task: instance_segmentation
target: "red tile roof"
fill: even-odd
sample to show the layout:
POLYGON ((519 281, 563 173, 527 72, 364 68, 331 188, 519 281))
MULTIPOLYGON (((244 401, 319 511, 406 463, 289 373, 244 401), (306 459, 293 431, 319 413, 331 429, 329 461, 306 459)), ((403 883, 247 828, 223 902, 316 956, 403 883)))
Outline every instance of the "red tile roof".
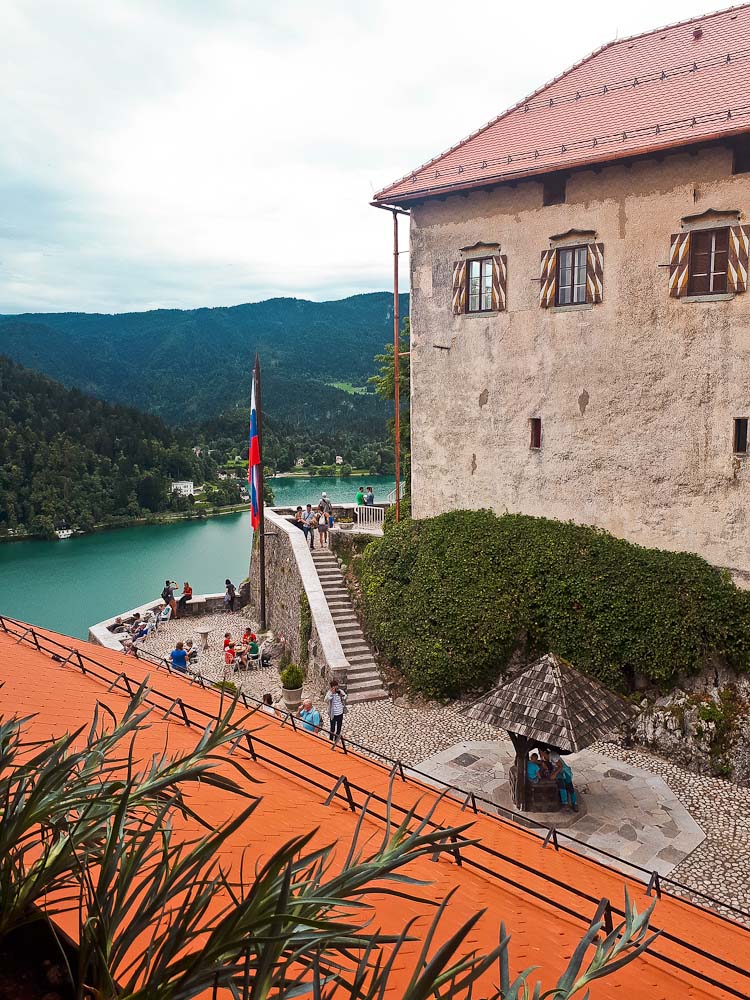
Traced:
MULTIPOLYGON (((548 988, 567 962, 602 896, 621 906, 624 883, 641 910, 645 906, 644 885, 570 851, 555 852, 527 830, 487 815, 470 816, 449 798, 440 803, 434 819, 445 826, 475 821, 469 835, 481 842, 465 851, 461 867, 445 856, 436 864, 425 858, 411 866, 408 873, 428 883, 430 897, 436 901, 457 889, 446 911, 444 933, 452 933, 480 908, 486 911, 465 942, 465 950, 493 948, 502 920, 511 934, 511 963, 518 970, 535 964, 548 988)), ((164 719, 162 711, 153 711, 136 744, 142 757, 192 748, 219 704, 217 693, 190 685, 184 678, 148 668, 133 659, 85 642, 36 629, 43 651, 37 650, 31 639, 19 642, 23 627, 7 635, 0 626, 0 714, 34 715, 31 732, 38 739, 63 734, 89 722, 98 701, 120 716, 128 703, 124 680, 115 686, 79 669, 75 655, 65 664, 67 653, 56 646, 60 661, 54 662, 46 650, 52 641, 77 650, 106 669, 83 660, 88 671, 125 673, 134 687, 150 673, 154 704, 167 707, 181 697, 195 725, 188 729, 177 710, 164 719)), ((263 799, 258 809, 226 842, 222 859, 226 869, 237 870, 244 856, 245 872, 293 836, 316 829, 314 846, 339 839, 342 858, 359 819, 349 808, 342 793, 327 807, 325 797, 340 773, 349 778, 358 810, 370 792, 373 797, 364 828, 373 835, 382 836, 382 800, 388 795, 389 770, 353 752, 332 754, 326 740, 293 730, 266 716, 248 724, 259 759, 241 761, 259 783, 249 789, 263 799)), ((592 1000, 702 1000, 748 995, 750 976, 735 969, 745 967, 750 941, 748 930, 666 894, 658 904, 652 924, 665 932, 649 954, 592 987, 592 1000), (700 978, 704 975, 722 985, 711 985, 700 978), (674 939, 690 943, 689 950, 674 939)), ((377 925, 385 931, 399 930, 412 915, 423 929, 435 911, 424 904, 382 895, 373 899, 377 925)), ((200 784, 188 792, 192 808, 217 824, 238 811, 237 800, 230 792, 200 784)), ((418 803, 422 816, 436 799, 436 790, 411 779, 394 782, 394 816, 418 803)), ((389 997, 399 998, 410 972, 407 963, 394 971, 389 997)), ((192 837, 201 832, 193 820, 174 815, 175 836, 192 837)), ((73 914, 59 921, 72 937, 78 932, 73 914)), ((419 941, 406 948, 404 956, 417 957, 419 941)))
POLYGON ((447 151, 375 195, 375 201, 399 204, 428 195, 622 158, 712 139, 750 130, 750 5, 744 5, 607 44, 447 151))

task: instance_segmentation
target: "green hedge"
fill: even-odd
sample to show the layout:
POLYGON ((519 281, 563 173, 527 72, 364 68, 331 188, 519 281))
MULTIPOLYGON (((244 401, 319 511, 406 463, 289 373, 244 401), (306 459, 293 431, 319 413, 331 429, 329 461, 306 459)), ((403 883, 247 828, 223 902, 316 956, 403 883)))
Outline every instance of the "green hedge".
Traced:
POLYGON ((388 660, 402 671, 413 688, 430 696, 453 697, 494 684, 517 651, 527 656, 554 651, 616 690, 630 690, 636 671, 667 689, 680 671, 696 672, 715 654, 740 671, 750 668, 750 593, 738 590, 726 574, 694 555, 643 548, 593 528, 520 515, 497 516, 488 511, 456 511, 421 521, 407 520, 387 526, 384 537, 369 544, 358 563, 364 614, 370 636, 388 660))

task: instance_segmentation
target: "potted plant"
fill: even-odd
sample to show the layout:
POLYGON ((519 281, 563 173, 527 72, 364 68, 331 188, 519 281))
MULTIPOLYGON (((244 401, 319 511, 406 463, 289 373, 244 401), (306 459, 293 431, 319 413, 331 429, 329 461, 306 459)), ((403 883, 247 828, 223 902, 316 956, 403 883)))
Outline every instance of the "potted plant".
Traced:
POLYGON ((295 714, 299 709, 302 698, 302 688, 305 676, 304 672, 300 666, 294 663, 290 663, 280 671, 280 676, 282 687, 282 697, 288 713, 295 714))

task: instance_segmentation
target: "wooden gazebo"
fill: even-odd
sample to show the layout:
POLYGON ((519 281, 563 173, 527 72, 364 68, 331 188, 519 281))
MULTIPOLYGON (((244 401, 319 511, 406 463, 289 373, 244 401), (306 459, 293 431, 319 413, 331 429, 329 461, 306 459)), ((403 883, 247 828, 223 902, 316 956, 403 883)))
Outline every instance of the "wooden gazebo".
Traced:
POLYGON ((508 731, 516 753, 516 779, 513 794, 515 805, 522 810, 528 809, 527 780, 528 752, 536 747, 555 749, 562 753, 578 752, 629 722, 633 708, 626 700, 610 691, 594 679, 580 672, 562 658, 550 653, 542 657, 509 682, 496 686, 468 707, 466 714, 470 717, 508 731))

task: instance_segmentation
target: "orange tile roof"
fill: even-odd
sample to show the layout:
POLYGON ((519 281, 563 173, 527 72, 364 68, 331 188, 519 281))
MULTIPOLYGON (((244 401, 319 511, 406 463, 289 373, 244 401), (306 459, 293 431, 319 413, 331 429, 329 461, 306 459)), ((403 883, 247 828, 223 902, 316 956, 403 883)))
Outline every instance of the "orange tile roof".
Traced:
POLYGON ((375 202, 401 204, 430 195, 647 153, 736 134, 750 129, 750 5, 742 5, 605 45, 447 151, 376 194, 375 202))
MULTIPOLYGON (((480 908, 487 912, 466 940, 466 947, 486 951, 495 945, 501 920, 511 933, 511 968, 540 965, 539 975, 549 987, 566 963, 602 896, 621 906, 624 882, 642 909, 645 886, 571 852, 543 849, 540 839, 513 824, 479 814, 470 833, 482 841, 464 852, 461 866, 445 857, 436 864, 424 859, 412 865, 410 873, 431 883, 430 896, 437 901, 458 888, 447 910, 444 932, 453 931, 480 908)), ((124 680, 108 691, 115 674, 126 674, 133 686, 151 675, 152 702, 166 709, 179 698, 196 726, 189 729, 175 711, 166 719, 154 711, 137 744, 143 755, 191 748, 208 718, 216 715, 219 703, 216 692, 189 685, 185 678, 151 670, 132 658, 39 629, 35 632, 44 649, 55 648, 63 661, 73 647, 83 654, 84 675, 74 654, 64 665, 19 636, 4 633, 0 622, 0 714, 34 714, 34 738, 57 736, 89 722, 97 700, 121 715, 127 703, 124 680), (102 673, 113 671, 103 683, 91 671, 102 673)), ((371 833, 382 833, 382 799, 388 794, 389 770, 356 753, 331 753, 328 742, 283 726, 275 720, 255 715, 250 726, 257 759, 243 762, 261 783, 250 790, 262 796, 261 806, 227 842, 225 864, 238 866, 243 850, 250 863, 269 854, 292 836, 317 828, 316 842, 349 841, 357 820, 342 791, 327 808, 324 802, 338 775, 347 775, 358 808, 371 791, 375 796, 365 822, 371 833)), ((665 931, 649 955, 592 986, 592 1000, 626 997, 630 1000, 700 1000, 711 997, 748 996, 750 977, 719 964, 746 966, 750 934, 742 927, 674 897, 664 896, 658 904, 653 924, 665 931), (700 973, 724 986, 701 982, 700 973), (692 945, 691 951, 668 935, 692 945)), ((191 805, 206 818, 217 823, 238 811, 238 799, 227 792, 201 784, 191 792, 191 805)), ((432 916, 427 906, 386 897, 376 900, 377 924, 384 929, 398 930, 412 914, 425 922, 432 916)), ((419 802, 422 815, 436 798, 435 790, 414 780, 394 781, 394 807, 407 809, 419 802)), ((467 815, 454 800, 441 801, 435 819, 448 826, 466 823, 467 815)), ((198 832, 193 822, 175 817, 175 828, 184 837, 198 832)), ((398 971, 391 996, 399 996, 398 971)), ((76 933, 71 920, 64 929, 76 933)))

